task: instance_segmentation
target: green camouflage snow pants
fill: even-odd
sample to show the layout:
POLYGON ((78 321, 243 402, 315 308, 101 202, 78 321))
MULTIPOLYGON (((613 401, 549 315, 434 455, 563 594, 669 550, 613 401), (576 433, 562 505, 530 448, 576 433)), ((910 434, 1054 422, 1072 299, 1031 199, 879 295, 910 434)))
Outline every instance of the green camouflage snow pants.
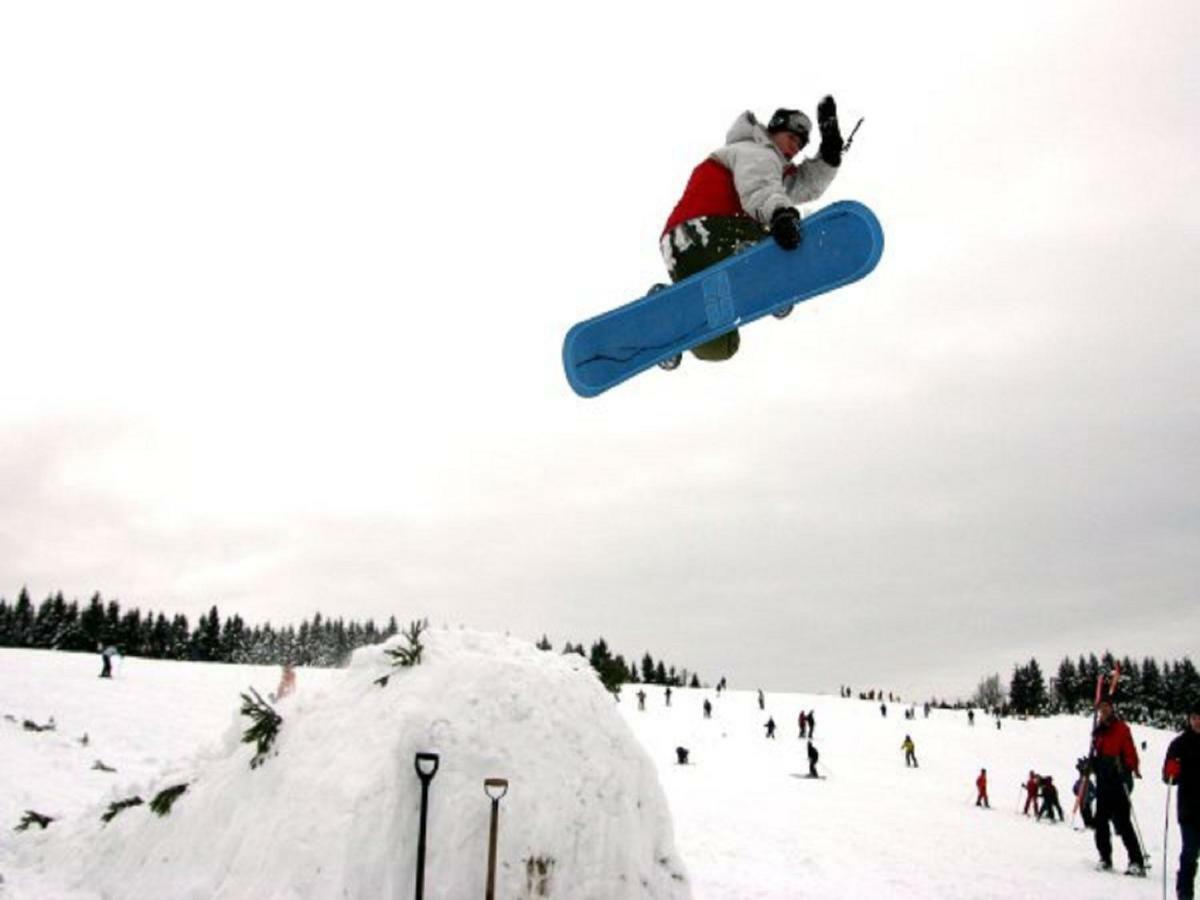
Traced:
MULTIPOLYGON (((742 216, 709 216, 689 220, 677 226, 662 237, 660 248, 673 284, 752 246, 770 234, 753 220, 742 216)), ((695 347, 690 351, 700 360, 715 361, 727 360, 736 353, 740 344, 739 330, 735 329, 695 347)))

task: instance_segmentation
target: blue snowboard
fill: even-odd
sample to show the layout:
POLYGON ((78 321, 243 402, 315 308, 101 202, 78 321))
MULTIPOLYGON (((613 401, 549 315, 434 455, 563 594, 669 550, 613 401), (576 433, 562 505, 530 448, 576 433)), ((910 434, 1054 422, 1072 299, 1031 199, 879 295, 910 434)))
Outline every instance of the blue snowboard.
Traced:
POLYGON ((802 221, 803 242, 796 251, 784 251, 771 239, 690 277, 616 309, 574 325, 564 339, 563 360, 568 382, 576 393, 585 397, 595 396, 659 362, 767 314, 860 279, 873 270, 883 251, 883 232, 877 219, 867 207, 851 200, 832 203, 802 221))

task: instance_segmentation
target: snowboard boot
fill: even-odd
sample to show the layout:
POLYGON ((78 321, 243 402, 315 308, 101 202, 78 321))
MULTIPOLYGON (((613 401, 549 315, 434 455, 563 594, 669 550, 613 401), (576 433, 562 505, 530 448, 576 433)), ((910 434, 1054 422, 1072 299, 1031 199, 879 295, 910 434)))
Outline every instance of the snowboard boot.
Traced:
POLYGON ((1142 861, 1131 861, 1128 865, 1124 873, 1128 876, 1144 878, 1147 877, 1146 869, 1142 861))
POLYGON ((661 361, 656 365, 663 369, 669 371, 677 369, 680 365, 682 360, 682 354, 676 354, 661 361))

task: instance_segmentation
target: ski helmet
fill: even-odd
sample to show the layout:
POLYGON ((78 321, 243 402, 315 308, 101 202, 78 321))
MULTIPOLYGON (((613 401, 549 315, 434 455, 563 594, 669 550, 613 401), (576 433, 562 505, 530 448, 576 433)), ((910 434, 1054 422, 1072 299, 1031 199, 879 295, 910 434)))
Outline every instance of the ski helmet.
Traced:
POLYGON ((801 111, 783 108, 778 108, 772 116, 767 127, 768 132, 772 134, 780 132, 790 132, 807 141, 811 130, 811 120, 801 111))

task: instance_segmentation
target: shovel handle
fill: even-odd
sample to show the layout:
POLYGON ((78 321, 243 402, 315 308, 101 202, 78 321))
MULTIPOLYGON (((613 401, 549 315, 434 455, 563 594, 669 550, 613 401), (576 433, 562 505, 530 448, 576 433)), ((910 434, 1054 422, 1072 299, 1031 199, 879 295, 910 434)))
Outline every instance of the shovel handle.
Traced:
POLYGON ((414 767, 419 778, 424 782, 431 780, 438 770, 440 758, 438 754, 426 752, 419 752, 415 754, 414 767), (433 766, 427 771, 422 768, 423 763, 430 764, 433 766))
POLYGON ((492 778, 486 778, 484 782, 485 792, 489 798, 497 801, 506 795, 509 783, 507 779, 503 778, 494 777, 492 778), (499 793, 492 793, 498 789, 499 793))

